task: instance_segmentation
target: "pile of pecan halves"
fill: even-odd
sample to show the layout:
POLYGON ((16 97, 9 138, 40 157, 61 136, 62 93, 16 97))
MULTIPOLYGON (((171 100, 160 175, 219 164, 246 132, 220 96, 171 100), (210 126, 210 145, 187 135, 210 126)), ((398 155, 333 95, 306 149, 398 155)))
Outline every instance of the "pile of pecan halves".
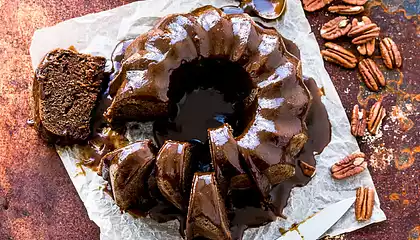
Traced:
MULTIPOLYGON (((324 60, 341 66, 348 69, 358 68, 362 81, 370 91, 379 91, 387 85, 383 74, 374 60, 371 59, 375 52, 376 41, 378 40, 380 52, 384 65, 390 69, 402 67, 402 58, 399 50, 395 43, 391 38, 387 37, 380 39, 380 28, 367 17, 363 16, 360 22, 356 17, 352 19, 346 16, 362 13, 367 0, 342 0, 342 3, 328 7, 329 12, 341 15, 325 23, 321 28, 320 33, 322 38, 329 40, 325 44, 325 49, 320 51, 324 60), (350 50, 330 41, 343 37, 355 45, 360 57, 358 57, 350 50)), ((386 111, 382 105, 382 100, 378 100, 371 108, 368 115, 366 110, 361 108, 356 104, 353 108, 351 122, 351 133, 356 137, 363 137, 367 129, 370 134, 376 135, 378 132, 386 115, 386 111)), ((354 153, 333 165, 331 168, 331 174, 334 179, 341 180, 358 174, 364 171, 367 167, 367 163, 365 153, 354 153)), ((360 187, 356 192, 357 196, 355 207, 355 213, 357 221, 362 221, 369 220, 372 214, 374 202, 374 192, 373 188, 360 187)), ((306 11, 311 12, 318 10, 333 2, 335 0, 303 0, 303 6, 306 11)))
MULTIPOLYGON (((347 39, 357 46, 357 50, 360 56, 359 58, 351 51, 333 42, 325 42, 325 49, 321 53, 325 61, 331 62, 349 69, 358 68, 362 81, 370 91, 379 91, 386 86, 386 81, 384 76, 375 61, 370 58, 375 52, 376 41, 379 37, 380 33, 380 28, 367 17, 363 16, 359 22, 357 18, 350 19, 346 16, 339 16, 322 25, 320 32, 321 37, 329 41, 342 37, 347 37, 347 39)), ((372 135, 376 135, 381 126, 382 121, 386 114, 384 109, 381 105, 380 100, 371 107, 368 117, 365 110, 356 105, 353 109, 351 123, 351 133, 357 137, 364 137, 366 128, 372 135)), ((380 39, 379 44, 380 53, 385 66, 390 69, 402 67, 402 58, 399 50, 394 41, 388 37, 380 39)), ((364 11, 364 5, 368 0, 343 0, 343 4, 328 7, 328 11, 342 15, 355 15, 364 11)), ((303 0, 304 9, 310 12, 318 10, 331 3, 334 0, 303 0)))

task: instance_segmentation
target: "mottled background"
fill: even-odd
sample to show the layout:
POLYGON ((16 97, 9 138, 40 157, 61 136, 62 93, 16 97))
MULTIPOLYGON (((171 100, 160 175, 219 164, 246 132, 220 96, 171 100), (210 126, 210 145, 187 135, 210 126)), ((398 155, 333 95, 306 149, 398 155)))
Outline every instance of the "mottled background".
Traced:
MULTIPOLYGON (((27 123, 29 116, 29 89, 32 79, 32 70, 28 48, 35 29, 53 25, 61 21, 91 13, 110 9, 131 2, 119 0, 0 0, 0 173, 0 240, 81 239, 99 239, 99 229, 89 218, 62 164, 54 150, 43 143, 27 123)), ((344 70, 336 66, 325 64, 349 115, 353 105, 358 102, 366 107, 373 104, 373 99, 383 98, 388 114, 385 120, 382 133, 377 137, 366 137, 359 141, 361 147, 370 157, 370 168, 388 221, 342 236, 336 239, 419 239, 420 231, 420 159, 419 117, 418 113, 420 94, 420 28, 418 24, 420 11, 420 0, 385 0, 381 2, 370 2, 367 13, 381 28, 381 36, 391 36, 401 49, 404 60, 402 69, 393 71, 385 70, 380 60, 375 57, 389 82, 387 89, 380 94, 372 94, 359 84, 359 77, 356 70, 344 70)), ((324 42, 319 36, 320 25, 335 17, 323 11, 307 14, 320 45, 324 42)))

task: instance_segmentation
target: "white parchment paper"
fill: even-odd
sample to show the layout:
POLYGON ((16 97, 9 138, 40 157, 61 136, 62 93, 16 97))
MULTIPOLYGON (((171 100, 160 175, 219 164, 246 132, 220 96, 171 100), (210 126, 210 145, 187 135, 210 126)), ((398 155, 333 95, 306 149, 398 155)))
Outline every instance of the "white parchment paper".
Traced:
MULTIPOLYGON (((317 175, 304 187, 293 188, 287 207, 283 210, 288 220, 281 219, 259 228, 250 229, 245 232, 244 239, 264 239, 271 240, 280 237, 279 228, 287 229, 294 223, 299 223, 311 215, 331 204, 343 199, 355 196, 355 189, 360 186, 374 186, 368 171, 343 181, 335 181, 330 177, 329 168, 333 163, 343 158, 351 153, 359 150, 356 140, 350 133, 350 126, 343 107, 332 82, 324 67, 317 42, 305 17, 301 4, 299 0, 287 0, 287 9, 284 15, 273 24, 283 36, 293 41, 300 49, 304 75, 315 79, 319 87, 324 87, 326 95, 321 98, 327 109, 332 126, 332 138, 330 143, 321 155, 317 156, 317 175)), ((183 13, 188 12, 198 7, 209 4, 219 7, 230 4, 237 4, 232 0, 151 0, 137 2, 114 9, 69 20, 52 27, 39 30, 35 32, 30 50, 34 69, 48 51, 58 47, 67 48, 72 45, 82 52, 104 56, 110 59, 112 51, 117 43, 122 40, 134 37, 149 30, 159 18, 171 13, 183 13)), ((90 218, 99 226, 101 239, 126 239, 130 240, 147 239, 180 239, 178 232, 178 223, 175 221, 159 224, 148 218, 135 219, 126 213, 122 214, 111 198, 103 192, 104 181, 95 173, 88 169, 84 169, 87 175, 80 174, 80 167, 76 167, 78 147, 57 147, 57 151, 80 197, 84 203, 90 218)), ((370 221, 359 223, 355 220, 353 207, 329 230, 328 235, 336 235, 354 230, 373 223, 387 219, 380 207, 379 200, 376 195, 373 215, 370 221)), ((150 124, 142 124, 140 129, 135 132, 130 132, 128 137, 132 140, 151 137, 152 128, 150 124)))

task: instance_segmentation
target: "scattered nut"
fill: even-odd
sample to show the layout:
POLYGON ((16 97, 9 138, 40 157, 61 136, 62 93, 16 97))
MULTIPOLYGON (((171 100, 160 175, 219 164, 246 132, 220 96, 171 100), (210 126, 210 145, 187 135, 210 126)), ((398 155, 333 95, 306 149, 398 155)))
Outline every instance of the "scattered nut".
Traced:
POLYGON ((365 160, 365 154, 360 152, 361 153, 354 153, 346 157, 342 160, 334 164, 331 168, 331 173, 333 178, 339 180, 347 178, 358 174, 364 171, 367 167, 367 163, 365 160))
POLYGON ((326 42, 328 43, 325 43, 326 50, 322 50, 321 53, 325 61, 329 61, 330 62, 335 63, 346 68, 355 68, 358 61, 354 54, 340 46, 331 42, 326 42))
POLYGON ((357 19, 352 19, 352 29, 348 32, 348 36, 350 37, 354 37, 354 38, 351 43, 358 45, 369 42, 370 40, 374 39, 379 36, 380 30, 380 28, 375 24, 370 22, 372 21, 366 17, 364 17, 360 23, 357 19), (366 23, 369 22, 371 23, 366 23))
MULTIPOLYGON (((363 55, 371 56, 374 53, 375 49, 375 38, 372 38, 371 40, 357 46, 357 49, 360 54, 363 55)), ((372 23, 370 19, 368 17, 364 16, 362 17, 362 21, 365 25, 370 24, 372 23)), ((352 24, 352 28, 356 28, 358 26, 358 22, 353 20, 352 24)))
POLYGON ((366 0, 343 0, 343 2, 349 4, 362 6, 363 5, 368 1, 366 0))
POLYGON ((303 5, 305 10, 309 12, 312 12, 318 10, 331 3, 334 0, 303 0, 303 5))
POLYGON ((377 101, 371 108, 369 114, 369 119, 367 124, 368 128, 368 131, 372 134, 376 135, 378 131, 382 124, 382 121, 386 115, 386 111, 383 107, 381 103, 381 101, 377 101))
POLYGON ((359 110, 359 105, 355 104, 353 108, 351 122, 351 133, 356 137, 360 137, 364 136, 364 131, 365 133, 367 119, 366 118, 366 110, 364 109, 359 110))
POLYGON ((360 13, 364 11, 364 7, 362 6, 343 5, 335 5, 337 6, 332 6, 328 7, 328 11, 334 13, 345 15, 355 15, 360 13))
POLYGON ((374 203, 374 189, 372 188, 361 187, 357 189, 356 194, 355 212, 356 220, 359 221, 366 221, 370 219, 372 215, 374 203))
POLYGON ((392 39, 387 37, 387 38, 382 39, 382 41, 380 41, 380 49, 384 64, 390 69, 393 69, 394 67, 398 68, 401 67, 402 61, 401 55, 395 43, 392 39))
POLYGON ((378 91, 379 87, 383 87, 386 86, 386 82, 384 77, 382 73, 374 61, 370 59, 363 59, 363 60, 359 62, 359 71, 362 77, 362 80, 371 91, 378 91))
POLYGON ((351 29, 351 25, 349 24, 349 20, 347 17, 343 16, 339 16, 331 20, 323 25, 320 31, 321 37, 328 40, 332 40, 347 34, 350 30, 351 29))
POLYGON ((304 175, 309 177, 313 177, 314 176, 316 172, 316 168, 303 161, 299 160, 299 166, 300 166, 302 170, 304 175))

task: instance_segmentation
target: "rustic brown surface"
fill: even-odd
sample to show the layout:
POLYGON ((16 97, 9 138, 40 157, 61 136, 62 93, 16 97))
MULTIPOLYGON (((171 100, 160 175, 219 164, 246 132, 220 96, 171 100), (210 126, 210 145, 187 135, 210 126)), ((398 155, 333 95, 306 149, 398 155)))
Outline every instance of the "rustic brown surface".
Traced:
MULTIPOLYGON (((55 24, 61 21, 90 13, 109 9, 130 2, 121 0, 0 0, 0 95, 0 240, 65 239, 99 239, 99 229, 89 218, 62 164, 54 150, 44 144, 26 122, 29 117, 29 87, 31 83, 32 71, 28 49, 33 32, 37 29, 55 24)), ((420 97, 420 62, 420 28, 417 24, 418 18, 407 19, 402 11, 396 14, 385 13, 381 6, 374 6, 370 12, 371 19, 381 27, 381 36, 390 36, 400 48, 404 60, 402 70, 387 71, 379 58, 374 58, 389 81, 389 87, 379 94, 372 94, 359 84, 359 77, 356 70, 345 70, 327 63, 326 67, 335 85, 349 116, 353 105, 357 102, 366 107, 367 103, 366 99, 370 99, 368 106, 373 104, 372 98, 384 97, 384 104, 388 113, 384 123, 385 129, 381 138, 360 140, 361 147, 371 158, 371 171, 388 221, 370 226, 358 231, 345 235, 343 239, 419 239, 420 229, 420 198, 420 169, 419 153, 420 147, 418 108, 420 97), (392 118, 392 107, 399 107, 403 114, 392 118), (389 164, 384 158, 390 159, 389 164)), ((324 11, 306 14, 321 45, 323 41, 318 34, 321 25, 336 16, 324 11)), ((417 10, 418 1, 409 1, 406 7, 417 10)), ((374 56, 379 56, 378 49, 374 56)))

